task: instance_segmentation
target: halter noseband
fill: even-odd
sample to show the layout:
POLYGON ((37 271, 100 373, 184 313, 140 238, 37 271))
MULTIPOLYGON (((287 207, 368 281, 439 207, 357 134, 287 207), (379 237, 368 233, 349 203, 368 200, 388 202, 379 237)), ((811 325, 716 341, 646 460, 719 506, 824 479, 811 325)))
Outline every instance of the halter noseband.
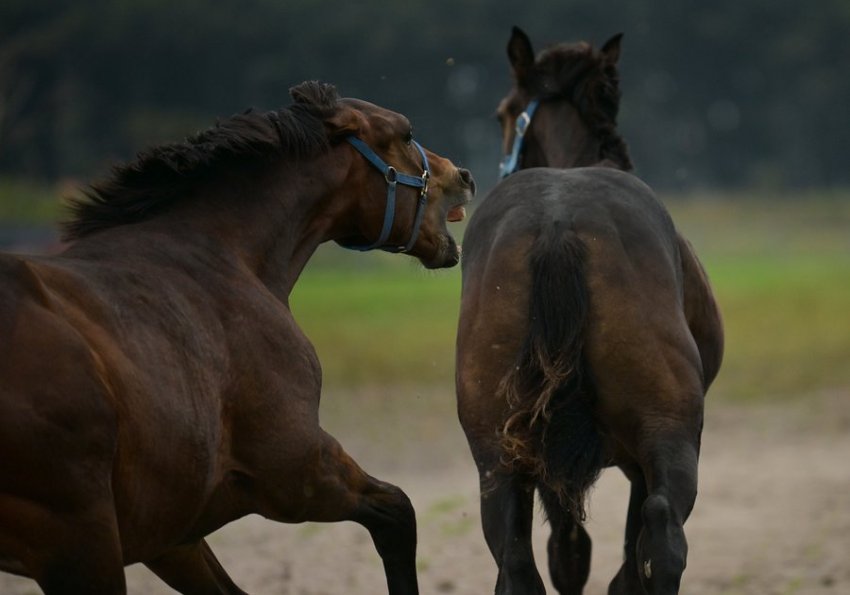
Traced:
POLYGON ((381 249, 388 252, 407 252, 412 248, 416 241, 423 216, 428 194, 428 184, 431 175, 427 158, 423 148, 415 140, 411 141, 421 155, 423 164, 423 174, 419 177, 397 172, 395 168, 389 165, 362 140, 353 135, 345 138, 349 143, 383 174, 388 186, 387 199, 383 227, 377 240, 370 245, 352 246, 346 246, 352 249, 360 251, 367 251, 375 249, 381 249), (385 244, 391 232, 395 214, 396 192, 397 183, 408 186, 421 189, 410 239, 405 246, 386 246, 385 244))
POLYGON ((499 167, 499 172, 500 180, 519 170, 519 157, 523 147, 524 138, 535 112, 541 102, 537 99, 533 99, 527 106, 525 110, 517 117, 515 125, 516 134, 511 152, 504 157, 499 167))

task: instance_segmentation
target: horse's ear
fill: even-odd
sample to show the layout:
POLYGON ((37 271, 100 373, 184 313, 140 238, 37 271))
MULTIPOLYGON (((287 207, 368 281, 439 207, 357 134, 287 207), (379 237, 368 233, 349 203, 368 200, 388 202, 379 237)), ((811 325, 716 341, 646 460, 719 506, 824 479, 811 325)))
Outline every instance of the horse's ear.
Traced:
POLYGON ((601 52, 611 64, 615 64, 619 61, 621 42, 624 33, 618 33, 609 39, 601 48, 601 52))
POLYGON ((514 26, 512 30, 512 34, 507 46, 507 53, 515 80, 521 86, 528 80, 534 64, 534 52, 529 37, 518 27, 514 26))
POLYGON ((359 111, 340 103, 334 113, 324 119, 324 123, 327 130, 329 138, 333 141, 339 140, 346 136, 353 135, 358 135, 366 124, 366 119, 359 111))

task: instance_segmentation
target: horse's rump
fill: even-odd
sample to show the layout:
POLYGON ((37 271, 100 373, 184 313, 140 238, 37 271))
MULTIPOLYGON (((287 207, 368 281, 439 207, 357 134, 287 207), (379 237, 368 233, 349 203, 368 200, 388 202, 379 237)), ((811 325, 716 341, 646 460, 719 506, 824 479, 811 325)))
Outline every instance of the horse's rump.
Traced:
POLYGON ((707 274, 688 241, 679 235, 678 242, 683 273, 684 305, 688 326, 697 345, 702 363, 703 386, 706 391, 717 375, 723 357, 724 335, 720 312, 709 285, 707 274))
POLYGON ((584 331, 589 303, 585 271, 586 257, 584 245, 578 235, 564 223, 556 220, 546 226, 535 241, 529 255, 532 281, 528 313, 528 330, 514 365, 501 381, 498 390, 510 408, 501 433, 505 465, 528 472, 554 492, 578 520, 584 518, 584 494, 597 477, 603 465, 602 441, 594 421, 592 395, 589 391, 583 352, 584 331))

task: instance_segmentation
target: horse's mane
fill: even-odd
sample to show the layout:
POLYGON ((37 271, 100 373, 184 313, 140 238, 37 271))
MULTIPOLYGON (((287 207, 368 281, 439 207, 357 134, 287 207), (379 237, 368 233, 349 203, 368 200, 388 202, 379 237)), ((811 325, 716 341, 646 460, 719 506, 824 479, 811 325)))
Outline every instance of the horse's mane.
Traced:
POLYGON ((92 184, 83 192, 84 197, 69 200, 70 217, 63 225, 63 239, 75 240, 106 228, 141 221, 167 208, 187 195, 192 188, 237 165, 263 165, 280 158, 294 159, 311 158, 326 151, 329 141, 322 121, 336 110, 339 97, 334 86, 313 81, 303 83, 289 90, 294 102, 290 107, 265 113, 250 110, 217 122, 214 126, 178 142, 156 146, 139 153, 134 161, 113 167, 110 177, 92 184))
POLYGON ((542 99, 565 98, 573 104, 601 142, 601 156, 603 160, 610 160, 629 172, 633 167, 626 144, 617 130, 617 118, 621 94, 619 88, 619 75, 615 64, 605 58, 603 54, 584 42, 570 44, 562 43, 551 46, 542 51, 536 61, 528 84, 532 93, 542 99))

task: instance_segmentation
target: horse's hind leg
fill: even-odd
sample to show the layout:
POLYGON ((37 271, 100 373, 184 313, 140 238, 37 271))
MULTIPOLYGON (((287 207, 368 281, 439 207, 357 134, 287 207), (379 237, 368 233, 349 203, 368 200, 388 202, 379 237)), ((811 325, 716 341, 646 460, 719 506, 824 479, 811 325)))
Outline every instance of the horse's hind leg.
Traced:
POLYGON ((481 477, 481 504, 482 524, 487 544, 497 564, 499 572, 495 591, 497 595, 543 595, 545 591, 542 580, 536 568, 531 544, 534 492, 533 483, 517 475, 483 473, 481 477))
POLYGON ((184 595, 247 595, 232 580, 216 558, 206 541, 202 540, 195 543, 179 546, 154 560, 145 563, 145 565, 171 587, 184 595))
POLYGON ((647 496, 645 481, 642 474, 639 470, 628 474, 631 484, 630 497, 626 525, 623 564, 609 587, 609 595, 625 595, 642 592, 638 572, 638 565, 636 559, 637 551, 636 546, 640 532, 643 528, 642 511, 643 504, 647 496))
POLYGON ((698 445, 692 440, 679 436, 664 435, 645 439, 639 462, 646 479, 646 496, 640 507, 640 520, 642 524, 635 545, 635 558, 639 579, 646 592, 652 595, 674 595, 678 593, 682 574, 685 570, 688 549, 683 526, 694 506, 697 490, 697 475, 698 445))
POLYGON ((407 495, 398 487, 378 480, 365 473, 331 436, 323 432, 318 458, 304 483, 302 492, 302 509, 296 520, 303 521, 334 522, 347 520, 359 523, 367 529, 383 562, 390 595, 415 595, 418 591, 415 563, 416 545, 416 523, 414 510, 407 495))
POLYGON ((592 544, 590 537, 581 523, 577 522, 569 511, 564 508, 556 495, 544 486, 540 486, 539 490, 552 532, 549 539, 547 548, 549 569, 553 584, 561 595, 580 595, 589 576, 592 544))

